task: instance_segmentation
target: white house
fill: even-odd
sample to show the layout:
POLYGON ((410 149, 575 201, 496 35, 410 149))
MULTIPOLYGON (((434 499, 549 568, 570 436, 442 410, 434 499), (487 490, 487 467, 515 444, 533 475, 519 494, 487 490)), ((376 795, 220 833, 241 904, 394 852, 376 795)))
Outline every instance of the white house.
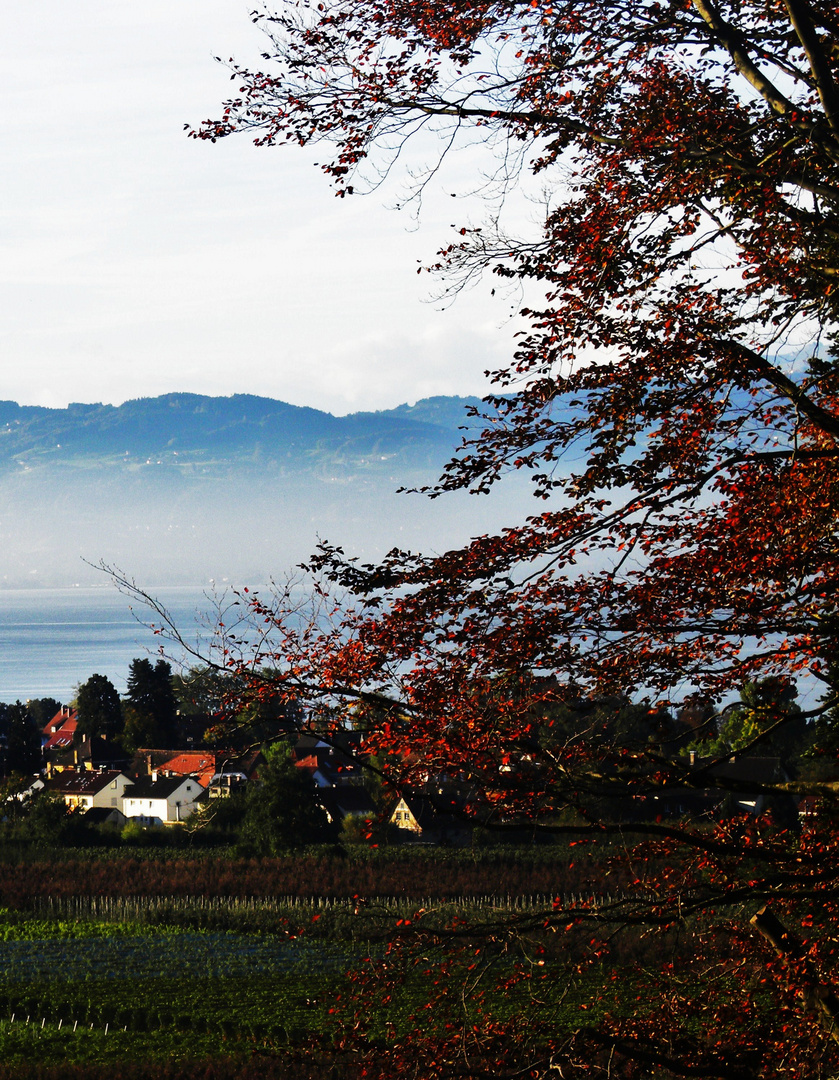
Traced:
POLYGON ((159 825, 184 821, 195 811, 197 801, 204 793, 204 789, 196 778, 189 776, 177 776, 165 778, 139 779, 126 793, 122 801, 122 810, 126 818, 137 820, 141 825, 159 825))
POLYGON ((70 809, 85 811, 94 807, 120 810, 125 791, 134 785, 131 779, 118 770, 107 770, 95 771, 86 770, 81 772, 63 772, 52 778, 43 781, 41 786, 44 791, 60 797, 70 809))

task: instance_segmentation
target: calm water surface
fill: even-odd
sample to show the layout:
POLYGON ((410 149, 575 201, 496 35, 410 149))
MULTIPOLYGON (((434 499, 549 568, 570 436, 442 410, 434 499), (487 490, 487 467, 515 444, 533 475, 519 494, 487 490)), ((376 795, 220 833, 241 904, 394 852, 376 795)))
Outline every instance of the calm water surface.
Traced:
MULTIPOLYGON (((136 657, 156 658, 162 640, 144 623, 159 622, 158 617, 111 586, 57 589, 0 590, 0 701, 7 702, 47 696, 66 702, 75 696, 75 687, 95 672, 107 676, 121 693, 125 692, 129 662, 136 657)), ((189 642, 209 639, 214 617, 213 599, 200 587, 167 588, 149 591, 167 608, 189 642)), ((177 655, 169 646, 166 651, 177 655)))

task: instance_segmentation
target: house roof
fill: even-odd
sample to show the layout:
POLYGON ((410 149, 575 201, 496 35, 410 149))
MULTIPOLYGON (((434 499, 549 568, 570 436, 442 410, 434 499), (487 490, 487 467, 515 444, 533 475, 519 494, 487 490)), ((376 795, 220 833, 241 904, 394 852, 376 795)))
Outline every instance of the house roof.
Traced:
POLYGON ((43 728, 41 733, 46 737, 50 737, 63 727, 68 720, 72 720, 74 725, 77 721, 77 714, 75 709, 69 706, 62 706, 43 728))
POLYGON ((321 754, 328 753, 331 749, 330 744, 325 741, 316 735, 305 734, 300 736, 294 744, 294 753, 297 758, 305 757, 315 754, 321 754))
POLYGON ((244 773, 249 779, 253 779, 258 773, 260 765, 264 764, 265 759, 260 748, 249 751, 234 758, 226 759, 222 763, 222 768, 224 772, 231 771, 236 771, 244 773))
POLYGON ((122 823, 126 821, 125 815, 117 808, 113 807, 92 807, 86 810, 84 814, 84 819, 85 823, 94 824, 102 824, 112 822, 122 823))
POLYGON ((167 799, 190 783, 196 784, 200 790, 196 795, 203 791, 195 778, 188 776, 163 777, 156 780, 148 778, 139 778, 126 793, 126 797, 132 799, 138 798, 143 799, 167 799))
POLYGON ((770 785, 777 782, 783 778, 783 771, 779 756, 744 756, 711 767, 709 771, 710 775, 739 784, 754 784, 760 786, 770 785))
POLYGON ((63 707, 46 727, 43 732, 47 739, 43 750, 51 750, 57 748, 65 749, 72 745, 77 728, 78 718, 76 711, 63 707))
POLYGON ((462 809, 463 801, 455 797, 433 797, 420 793, 410 793, 402 796, 389 819, 396 825, 395 812, 404 803, 423 832, 446 832, 467 830, 470 826, 456 815, 458 810, 462 809))
POLYGON ((360 786, 343 786, 323 789, 318 792, 318 797, 325 809, 335 816, 335 810, 342 817, 349 815, 365 815, 376 816, 377 812, 376 806, 367 790, 360 786))
POLYGON ((692 786, 675 784, 652 796, 649 803, 655 810, 695 816, 716 813, 729 795, 743 808, 756 807, 761 803, 765 789, 788 778, 780 758, 776 756, 735 756, 723 762, 711 757, 698 758, 691 763, 692 786))
POLYGON ((110 785, 115 780, 121 776, 129 785, 131 780, 118 770, 104 770, 96 772, 87 770, 79 773, 61 773, 55 777, 44 781, 43 789, 54 794, 67 795, 87 795, 92 796, 110 785))
POLYGON ((294 756, 297 767, 312 774, 320 772, 328 783, 332 785, 361 779, 363 775, 361 763, 353 756, 354 745, 343 736, 356 733, 338 733, 341 737, 341 745, 326 742, 314 736, 303 736, 295 743, 294 756))
POLYGON ((219 760, 225 757, 224 753, 215 751, 200 750, 196 751, 184 751, 166 761, 160 762, 157 767, 161 772, 174 773, 182 777, 194 776, 202 786, 206 787, 215 773, 219 760))
POLYGON ((93 768, 109 765, 115 767, 120 764, 128 764, 131 758, 115 743, 97 736, 86 738, 71 751, 68 749, 52 758, 53 765, 58 768, 71 768, 82 762, 89 762, 93 768))

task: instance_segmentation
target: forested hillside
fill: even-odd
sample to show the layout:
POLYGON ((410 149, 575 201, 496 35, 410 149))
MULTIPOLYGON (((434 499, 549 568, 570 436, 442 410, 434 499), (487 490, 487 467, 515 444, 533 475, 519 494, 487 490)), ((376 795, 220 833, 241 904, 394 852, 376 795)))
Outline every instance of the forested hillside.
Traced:
POLYGON ((466 406, 480 404, 477 399, 434 398, 380 412, 363 412, 337 417, 322 411, 246 394, 224 398, 183 393, 131 400, 119 406, 75 403, 62 410, 0 402, 0 468, 11 471, 54 465, 85 467, 119 465, 129 469, 152 465, 210 473, 235 465, 290 472, 330 471, 348 468, 419 468, 440 464, 458 440, 458 427, 468 422, 466 406))

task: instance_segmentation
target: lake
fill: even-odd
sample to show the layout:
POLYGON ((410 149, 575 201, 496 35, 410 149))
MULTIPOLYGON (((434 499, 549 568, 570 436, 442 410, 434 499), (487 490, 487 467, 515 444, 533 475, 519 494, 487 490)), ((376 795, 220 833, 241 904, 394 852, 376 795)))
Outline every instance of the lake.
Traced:
MULTIPOLYGON (((161 621, 153 613, 109 584, 103 586, 56 589, 0 590, 0 701, 4 702, 49 696, 66 703, 75 696, 75 688, 95 672, 107 676, 121 694, 125 692, 129 664, 135 657, 157 658, 162 641, 146 624, 161 621)), ((148 591, 165 606, 189 643, 209 642, 216 608, 212 594, 200 587, 165 587, 148 591)), ((180 660, 181 652, 167 645, 166 653, 180 660)))

